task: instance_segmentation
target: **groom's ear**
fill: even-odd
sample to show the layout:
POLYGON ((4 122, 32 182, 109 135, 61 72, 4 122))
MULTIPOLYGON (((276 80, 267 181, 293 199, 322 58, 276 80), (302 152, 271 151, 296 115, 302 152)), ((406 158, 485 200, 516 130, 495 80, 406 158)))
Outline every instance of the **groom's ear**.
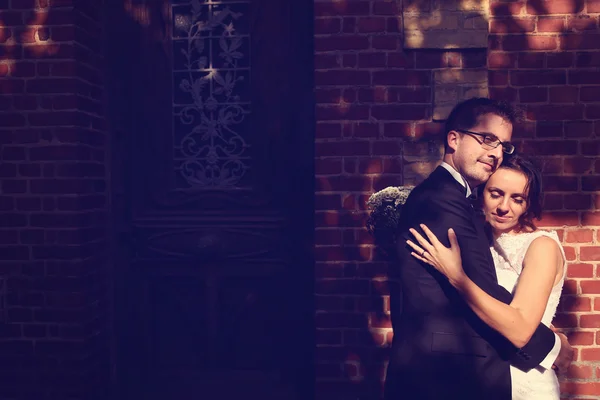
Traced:
POLYGON ((452 130, 447 133, 446 142, 447 140, 447 147, 455 151, 457 150, 458 144, 459 134, 456 130, 452 130))

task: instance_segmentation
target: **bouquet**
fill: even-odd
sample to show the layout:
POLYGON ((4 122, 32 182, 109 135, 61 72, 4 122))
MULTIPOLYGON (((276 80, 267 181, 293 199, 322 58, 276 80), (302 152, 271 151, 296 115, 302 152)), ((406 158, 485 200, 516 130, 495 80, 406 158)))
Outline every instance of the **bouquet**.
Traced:
POLYGON ((371 195, 367 202, 367 206, 369 213, 366 225, 369 233, 374 237, 375 243, 389 255, 394 253, 396 238, 396 233, 400 217, 402 207, 406 201, 413 187, 409 186, 401 186, 399 187, 388 187, 371 195))

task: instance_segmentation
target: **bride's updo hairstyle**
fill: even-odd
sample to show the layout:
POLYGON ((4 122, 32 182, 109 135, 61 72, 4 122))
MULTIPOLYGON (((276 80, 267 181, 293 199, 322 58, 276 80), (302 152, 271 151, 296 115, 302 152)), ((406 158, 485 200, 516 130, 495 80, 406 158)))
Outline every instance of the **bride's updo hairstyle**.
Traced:
POLYGON ((529 228, 533 230, 537 229, 533 221, 535 219, 540 220, 542 212, 542 176, 539 168, 530 160, 520 155, 516 155, 505 156, 502 163, 499 168, 503 168, 521 172, 527 179, 526 191, 527 201, 527 209, 519 219, 520 230, 529 228))

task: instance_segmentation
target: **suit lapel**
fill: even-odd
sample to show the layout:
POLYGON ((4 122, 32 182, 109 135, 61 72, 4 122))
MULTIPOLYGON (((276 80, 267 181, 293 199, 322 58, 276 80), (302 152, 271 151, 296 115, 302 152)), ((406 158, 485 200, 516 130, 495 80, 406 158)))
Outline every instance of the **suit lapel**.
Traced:
POLYGON ((470 207, 468 207, 470 219, 472 220, 478 236, 483 239, 480 242, 485 248, 486 257, 488 261, 488 265, 492 266, 494 276, 496 276, 492 255, 489 249, 489 244, 485 230, 484 219, 474 208, 472 203, 466 196, 466 188, 458 182, 456 180, 444 167, 438 166, 430 176, 431 179, 438 179, 453 182, 462 195, 464 201, 468 202, 470 207))

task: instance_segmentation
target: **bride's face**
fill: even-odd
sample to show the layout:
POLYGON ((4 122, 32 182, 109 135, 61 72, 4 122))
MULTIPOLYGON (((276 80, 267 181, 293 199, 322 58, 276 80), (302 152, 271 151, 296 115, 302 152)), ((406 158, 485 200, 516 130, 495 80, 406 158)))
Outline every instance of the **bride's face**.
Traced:
POLYGON ((483 194, 483 209, 487 221, 491 226, 496 234, 514 231, 519 228, 519 219, 527 210, 528 203, 527 200, 527 178, 523 173, 511 169, 499 168, 490 178, 485 187, 483 194))

